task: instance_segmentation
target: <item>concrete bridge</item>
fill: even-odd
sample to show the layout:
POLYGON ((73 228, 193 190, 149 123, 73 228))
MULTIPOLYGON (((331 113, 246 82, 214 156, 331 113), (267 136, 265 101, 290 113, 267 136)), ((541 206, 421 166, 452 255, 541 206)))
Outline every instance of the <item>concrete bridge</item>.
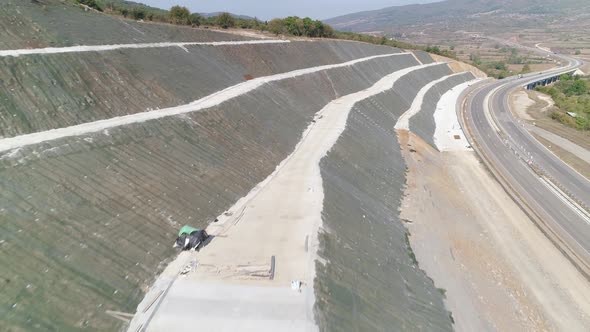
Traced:
POLYGON ((526 90, 532 90, 536 88, 538 86, 545 86, 556 82, 560 80, 560 78, 564 75, 583 75, 579 69, 573 69, 571 70, 566 71, 547 77, 542 77, 539 79, 533 82, 531 82, 524 86, 526 90))

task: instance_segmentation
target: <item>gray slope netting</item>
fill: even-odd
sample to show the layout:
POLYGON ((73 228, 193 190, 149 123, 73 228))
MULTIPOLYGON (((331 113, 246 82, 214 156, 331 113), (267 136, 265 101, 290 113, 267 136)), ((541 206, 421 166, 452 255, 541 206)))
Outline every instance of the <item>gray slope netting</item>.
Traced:
POLYGON ((13 154, 0 156, 0 221, 1 308, 0 325, 12 329, 54 331, 89 330, 94 331, 117 330, 121 323, 105 314, 106 310, 133 312, 156 274, 173 255, 171 246, 179 226, 185 224, 201 227, 225 210, 273 171, 278 163, 290 153, 316 112, 338 95, 367 88, 382 76, 381 72, 391 72, 408 65, 415 65, 413 58, 405 56, 400 58, 381 59, 348 68, 342 68, 268 84, 247 95, 236 98, 209 110, 113 129, 103 132, 26 147, 13 154))
POLYGON ((425 95, 421 111, 410 119, 409 127, 411 131, 421 137, 425 141, 435 148, 434 139, 435 124, 434 115, 438 102, 444 93, 456 86, 460 84, 474 79, 474 76, 470 73, 465 73, 450 78, 438 83, 431 88, 425 95))
POLYGON ((425 71, 415 72, 398 81, 394 89, 359 103, 353 108, 345 130, 333 148, 321 162, 321 169, 325 194, 323 214, 323 227, 327 230, 320 235, 320 255, 327 264, 317 263, 317 275, 315 283, 316 299, 316 318, 322 331, 452 331, 450 313, 444 307, 442 294, 437 290, 432 281, 417 265, 407 239, 407 231, 399 219, 399 212, 405 180, 406 169, 393 127, 398 118, 409 106, 427 75, 430 81, 446 75, 446 66, 428 68, 432 73, 425 71))
POLYGON ((0 32, 0 49, 11 49, 72 46, 79 45, 114 44, 184 41, 206 42, 215 41, 254 39, 233 34, 157 23, 141 23, 117 17, 85 10, 68 2, 64 2, 56 0, 40 0, 36 3, 29 0, 0 0, 0 32))
POLYGON ((430 54, 424 51, 415 50, 413 52, 420 61, 424 64, 429 64, 435 62, 430 55, 430 54))
POLYGON ((359 58, 398 50, 381 47, 365 47, 359 43, 337 42, 294 42, 289 44, 225 46, 221 47, 199 46, 186 47, 187 51, 177 47, 153 49, 132 49, 103 52, 24 56, 17 58, 10 57, 0 58, 0 137, 6 137, 68 126, 123 115, 186 104, 232 85, 245 81, 247 77, 257 77, 286 72, 298 69, 344 62, 359 58))

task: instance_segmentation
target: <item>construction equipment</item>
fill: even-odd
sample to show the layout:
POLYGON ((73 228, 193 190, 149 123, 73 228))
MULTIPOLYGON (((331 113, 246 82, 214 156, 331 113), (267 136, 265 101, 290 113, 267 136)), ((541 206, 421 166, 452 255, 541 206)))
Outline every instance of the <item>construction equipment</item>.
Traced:
POLYGON ((193 251, 198 250, 202 247, 209 236, 205 230, 200 229, 185 225, 180 230, 177 238, 173 246, 175 248, 179 247, 183 250, 191 250, 193 251))

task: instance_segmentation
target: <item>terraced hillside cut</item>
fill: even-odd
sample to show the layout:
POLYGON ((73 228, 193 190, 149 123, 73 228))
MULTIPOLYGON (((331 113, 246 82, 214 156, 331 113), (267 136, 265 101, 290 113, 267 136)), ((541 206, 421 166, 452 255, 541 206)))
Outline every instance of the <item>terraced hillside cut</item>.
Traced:
MULTIPOLYGON (((125 325, 107 314, 108 310, 134 313, 150 284, 176 254, 171 246, 180 225, 205 227, 264 179, 294 150, 315 114, 334 99, 369 88, 385 76, 406 68, 417 67, 385 92, 355 104, 344 132, 321 163, 325 195, 319 255, 324 263, 317 264, 315 321, 321 330, 358 330, 369 329, 452 330, 452 321, 443 304, 443 296, 412 258, 404 225, 400 222, 398 209, 405 180, 405 167, 393 127, 399 116, 409 108, 422 86, 453 73, 445 63, 436 63, 426 54, 414 55, 402 50, 353 42, 331 41, 245 41, 243 37, 225 33, 120 20, 53 0, 23 1, 0 0, 1 24, 6 31, 0 39, 0 99, 0 285, 0 325, 8 331, 116 331, 125 325), (99 51, 91 50, 50 54, 10 55, 15 49, 165 42, 206 42, 243 41, 239 43, 131 47, 99 51)), ((443 92, 474 77, 467 73, 445 81, 425 98, 425 108, 433 108, 443 92)), ((432 137, 432 111, 410 123, 432 137)))

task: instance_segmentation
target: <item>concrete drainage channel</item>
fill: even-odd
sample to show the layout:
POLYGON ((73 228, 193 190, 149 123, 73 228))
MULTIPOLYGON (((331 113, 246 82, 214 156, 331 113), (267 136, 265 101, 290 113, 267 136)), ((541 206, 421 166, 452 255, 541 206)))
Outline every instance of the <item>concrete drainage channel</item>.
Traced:
MULTIPOLYGON (((118 312, 108 311, 107 314, 124 321, 130 324, 127 330, 129 332, 143 332, 147 331, 150 323, 171 288, 177 279, 194 271, 199 267, 196 259, 192 259, 190 263, 185 265, 190 265, 190 270, 182 270, 172 279, 165 283, 151 289, 150 294, 147 295, 144 301, 146 304, 142 307, 138 307, 138 312, 134 315, 118 312)), ((276 258, 273 254, 270 259, 268 274, 265 277, 272 281, 274 279, 275 271, 276 258)))
MULTIPOLYGON (((156 291, 155 295, 153 295, 152 299, 147 301, 147 305, 141 309, 138 308, 138 312, 133 316, 133 320, 131 321, 128 329, 126 330, 129 332, 142 332, 146 331, 148 327, 151 320, 156 313, 161 303, 170 289, 172 287, 178 276, 177 276, 170 280, 169 283, 163 289, 156 291)), ((152 290, 150 293, 154 292, 152 290)))

